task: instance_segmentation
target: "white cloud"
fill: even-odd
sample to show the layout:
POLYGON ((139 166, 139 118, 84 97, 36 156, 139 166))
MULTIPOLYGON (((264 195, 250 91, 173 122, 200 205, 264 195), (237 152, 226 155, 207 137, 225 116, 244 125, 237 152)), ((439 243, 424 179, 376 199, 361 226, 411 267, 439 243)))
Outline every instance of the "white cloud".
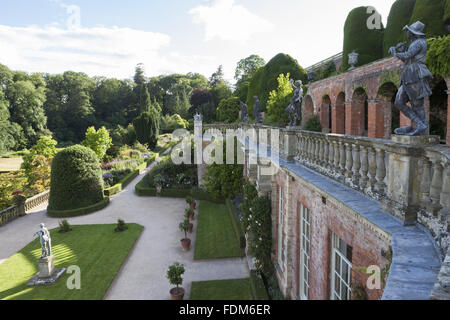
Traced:
POLYGON ((193 23, 204 25, 204 40, 207 41, 217 37, 223 40, 231 40, 244 42, 257 32, 267 32, 273 30, 273 25, 268 21, 252 13, 243 6, 235 4, 235 0, 217 0, 210 5, 201 5, 188 11, 193 17, 193 23))
POLYGON ((81 28, 69 30, 52 25, 43 28, 35 26, 25 27, 14 27, 0 25, 0 62, 15 70, 23 70, 29 72, 40 72, 59 73, 69 70, 84 72, 90 75, 98 75, 123 78, 127 78, 132 74, 137 63, 145 63, 148 74, 156 74, 162 70, 171 69, 166 57, 162 50, 167 48, 170 43, 170 37, 164 34, 117 27, 107 28, 103 27, 87 28, 81 28))

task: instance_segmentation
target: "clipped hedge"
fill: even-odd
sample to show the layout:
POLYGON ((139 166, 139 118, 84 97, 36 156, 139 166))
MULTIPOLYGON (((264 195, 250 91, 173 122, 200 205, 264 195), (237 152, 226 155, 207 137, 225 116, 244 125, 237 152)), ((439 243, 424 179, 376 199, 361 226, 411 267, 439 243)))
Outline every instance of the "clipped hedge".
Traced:
POLYGON ((307 81, 307 73, 299 64, 296 60, 289 55, 280 53, 273 58, 262 68, 258 69, 252 78, 249 86, 247 98, 248 114, 253 118, 254 95, 258 96, 260 101, 260 111, 262 112, 266 111, 266 105, 269 98, 269 95, 272 90, 276 90, 278 86, 278 78, 280 74, 285 74, 290 73, 291 79, 298 80, 302 80, 305 84, 307 81))
POLYGON ((47 209, 47 214, 49 217, 58 218, 64 218, 80 216, 85 215, 101 210, 109 204, 110 200, 107 196, 107 198, 105 198, 99 202, 93 205, 81 208, 74 209, 68 210, 59 210, 47 209))
POLYGON ((409 24, 415 6, 416 0, 396 0, 392 6, 388 17, 387 24, 384 34, 383 44, 384 48, 384 56, 387 57, 391 54, 388 52, 389 48, 407 40, 405 31, 403 31, 404 26, 409 24))
POLYGON ((95 153, 90 149, 79 145, 75 145, 59 152, 54 158, 52 162, 50 192, 48 210, 52 211, 81 210, 100 203, 104 200, 102 172, 99 161, 95 153))
POLYGON ((252 294, 254 300, 270 300, 266 288, 262 279, 258 274, 256 270, 251 270, 250 273, 250 282, 252 294))
POLYGON ((246 242, 245 235, 243 231, 242 226, 239 220, 238 216, 235 211, 235 208, 231 201, 232 200, 226 199, 226 203, 234 231, 237 239, 239 240, 240 248, 244 249, 246 246, 246 242))
POLYGON ((130 183, 146 168, 151 164, 156 157, 157 156, 154 156, 150 158, 144 163, 139 166, 133 171, 120 180, 119 182, 110 188, 108 188, 104 190, 104 194, 107 196, 111 196, 116 194, 120 192, 130 183))
POLYGON ((371 14, 367 14, 367 6, 362 6, 354 9, 349 13, 344 26, 343 62, 342 66, 342 70, 347 70, 349 66, 348 61, 348 56, 354 49, 359 55, 357 66, 361 66, 382 58, 383 56, 383 30, 379 30, 375 29, 371 30, 367 27, 367 22, 371 14))
POLYGON ((411 24, 417 21, 420 21, 425 24, 425 28, 424 32, 427 38, 442 36, 446 35, 446 32, 443 18, 446 5, 445 0, 416 0, 414 8, 409 24, 411 24))

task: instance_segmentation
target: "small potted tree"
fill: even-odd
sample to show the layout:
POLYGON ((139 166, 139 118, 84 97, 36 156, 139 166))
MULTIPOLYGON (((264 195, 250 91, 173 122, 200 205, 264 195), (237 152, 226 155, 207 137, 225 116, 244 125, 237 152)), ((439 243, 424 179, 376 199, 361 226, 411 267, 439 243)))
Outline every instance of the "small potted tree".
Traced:
MULTIPOLYGON (((191 213, 192 212, 188 210, 190 209, 186 209, 185 214, 185 220, 187 219, 189 221, 191 213)), ((192 233, 193 231, 193 223, 189 223, 189 226, 187 231, 189 232, 187 233, 192 233)))
POLYGON ((187 251, 189 250, 191 242, 191 239, 187 238, 187 232, 189 229, 190 225, 189 218, 186 217, 183 222, 182 221, 179 225, 180 230, 184 232, 185 234, 185 238, 183 239, 181 239, 181 244, 184 250, 187 251))
POLYGON ((187 196, 186 199, 186 201, 193 210, 195 210, 196 206, 196 202, 195 201, 191 196, 187 196))
POLYGON ((169 268, 167 272, 167 278, 168 278, 171 285, 176 285, 176 287, 170 290, 171 300, 183 300, 185 291, 184 288, 180 287, 180 285, 182 285, 183 280, 182 275, 184 274, 185 270, 184 265, 179 263, 180 262, 175 262, 173 265, 169 266, 169 268))
POLYGON ((162 189, 162 184, 164 180, 163 176, 161 174, 157 174, 156 176, 155 174, 154 181, 155 185, 157 194, 160 194, 162 189))
POLYGON ((187 208, 185 211, 185 216, 189 218, 190 220, 194 220, 195 216, 195 211, 191 208, 187 208))

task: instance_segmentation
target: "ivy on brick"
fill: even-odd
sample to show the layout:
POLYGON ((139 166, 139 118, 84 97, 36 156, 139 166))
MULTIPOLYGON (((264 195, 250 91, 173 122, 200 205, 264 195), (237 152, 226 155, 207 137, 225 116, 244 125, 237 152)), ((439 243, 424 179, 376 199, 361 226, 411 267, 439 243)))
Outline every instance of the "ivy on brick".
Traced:
POLYGON ((248 182, 244 186, 244 200, 241 204, 241 209, 243 213, 242 218, 243 225, 248 234, 248 248, 249 252, 255 259, 255 266, 258 271, 267 276, 273 271, 273 265, 271 259, 272 236, 271 231, 271 200, 267 197, 259 197, 255 186, 248 182))

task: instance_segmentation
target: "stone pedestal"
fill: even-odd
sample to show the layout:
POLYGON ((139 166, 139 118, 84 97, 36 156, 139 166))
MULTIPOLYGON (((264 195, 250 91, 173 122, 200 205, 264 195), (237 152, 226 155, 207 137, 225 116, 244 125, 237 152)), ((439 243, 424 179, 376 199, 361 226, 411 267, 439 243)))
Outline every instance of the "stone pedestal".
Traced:
POLYGON ((28 286, 45 285, 53 284, 65 273, 66 269, 64 268, 54 268, 54 255, 43 258, 37 260, 39 267, 39 273, 35 275, 32 279, 29 280, 27 284, 28 286))
POLYGON ((389 179, 387 189, 387 198, 381 201, 381 207, 403 221, 405 225, 415 224, 420 203, 420 189, 421 183, 419 179, 419 165, 420 155, 414 147, 422 147, 426 145, 439 144, 439 136, 410 136, 392 135, 392 141, 408 146, 399 146, 394 153, 389 153, 389 176, 396 179, 389 179))
POLYGON ((295 131, 291 131, 291 128, 296 128, 294 127, 288 127, 288 131, 285 132, 284 137, 284 150, 280 150, 282 151, 282 156, 283 160, 288 161, 293 161, 293 160, 296 155, 297 136, 295 131))
POLYGON ((413 136, 397 135, 393 134, 391 139, 393 142, 410 145, 413 146, 421 146, 439 144, 440 137, 439 136, 431 135, 413 136))

